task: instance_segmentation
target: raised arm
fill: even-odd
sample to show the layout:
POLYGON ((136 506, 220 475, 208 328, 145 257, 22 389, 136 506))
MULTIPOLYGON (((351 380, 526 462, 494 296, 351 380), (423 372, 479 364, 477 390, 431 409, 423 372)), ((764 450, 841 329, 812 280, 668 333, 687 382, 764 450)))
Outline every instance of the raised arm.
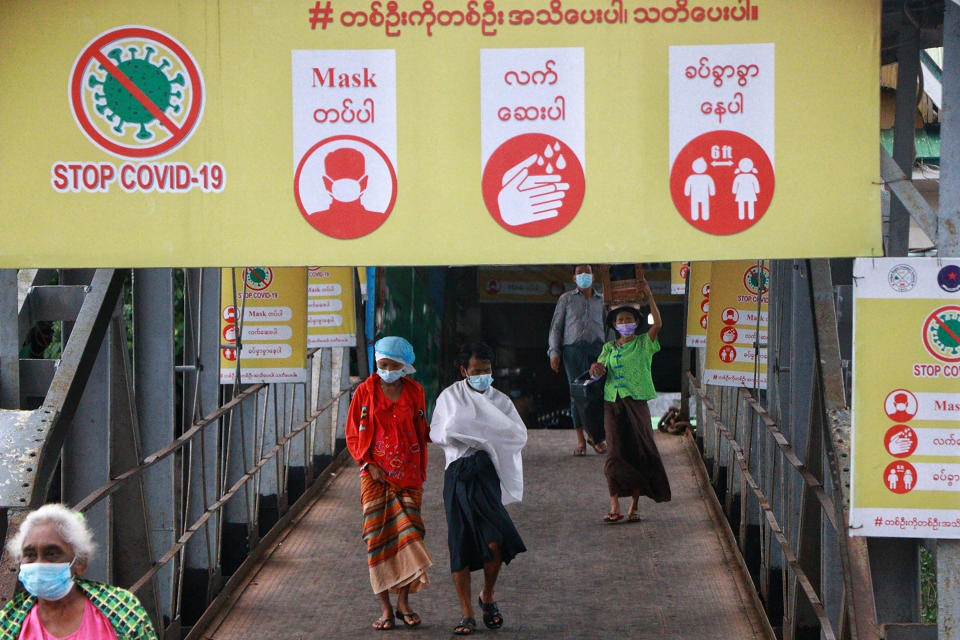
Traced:
POLYGON ((640 282, 641 290, 646 296, 649 303, 651 316, 652 314, 653 322, 648 332, 649 339, 652 343, 656 339, 662 324, 661 316, 651 289, 649 284, 645 279, 640 282))

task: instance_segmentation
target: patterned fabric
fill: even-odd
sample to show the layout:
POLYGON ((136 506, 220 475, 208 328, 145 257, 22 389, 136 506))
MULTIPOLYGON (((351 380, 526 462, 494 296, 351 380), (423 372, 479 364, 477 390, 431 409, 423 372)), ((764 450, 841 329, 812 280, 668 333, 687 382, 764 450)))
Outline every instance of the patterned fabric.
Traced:
POLYGON ((560 295, 550 325, 548 357, 560 357, 562 347, 580 342, 601 342, 605 339, 603 295, 596 291, 588 298, 581 293, 578 288, 560 295))
POLYGON ((423 541, 425 530, 420 511, 422 496, 422 489, 401 488, 391 484, 373 481, 368 475, 361 475, 361 500, 363 508, 363 526, 362 537, 367 545, 371 585, 375 594, 388 590, 395 592, 409 584, 411 593, 418 591, 429 582, 426 571, 433 563, 423 541))
MULTIPOLYGON (((99 582, 76 579, 76 584, 97 609, 108 618, 119 640, 157 640, 157 636, 147 613, 136 596, 125 589, 99 582)), ((26 616, 38 600, 24 591, 16 595, 0 611, 0 640, 18 640, 26 616)))
POLYGON ((657 397, 651 374, 652 356, 661 349, 658 339, 651 341, 648 334, 644 333, 620 346, 611 341, 604 345, 598 360, 607 370, 604 392, 604 401, 613 402, 620 398, 630 398, 647 401, 657 397))
POLYGON ((393 483, 407 488, 420 488, 426 478, 427 458, 427 444, 429 440, 429 425, 425 416, 425 397, 423 387, 411 378, 402 378, 402 395, 396 403, 390 401, 381 389, 379 375, 373 374, 357 388, 350 404, 345 429, 346 444, 350 453, 359 465, 372 462, 387 473, 393 483))

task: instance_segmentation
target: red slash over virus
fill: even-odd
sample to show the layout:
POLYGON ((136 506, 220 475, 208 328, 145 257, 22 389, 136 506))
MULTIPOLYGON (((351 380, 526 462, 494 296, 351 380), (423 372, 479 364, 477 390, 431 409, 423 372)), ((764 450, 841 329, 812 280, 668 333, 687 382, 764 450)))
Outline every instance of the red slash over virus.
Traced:
POLYGON ((165 155, 185 142, 196 128, 202 113, 204 88, 199 68, 189 52, 171 36, 151 28, 136 26, 116 28, 96 37, 78 56, 71 73, 69 88, 71 106, 76 122, 90 141, 113 155, 125 158, 147 158, 165 155))

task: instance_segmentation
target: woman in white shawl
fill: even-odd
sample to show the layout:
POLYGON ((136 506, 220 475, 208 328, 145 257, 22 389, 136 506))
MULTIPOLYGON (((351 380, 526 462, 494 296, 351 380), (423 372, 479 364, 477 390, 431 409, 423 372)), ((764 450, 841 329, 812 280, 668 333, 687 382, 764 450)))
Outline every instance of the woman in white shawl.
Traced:
POLYGON ((493 629, 503 626, 503 618, 494 599, 494 587, 501 566, 527 549, 503 505, 522 500, 523 484, 521 452, 527 438, 525 426, 509 397, 492 387, 493 350, 484 343, 470 343, 460 349, 460 371, 464 378, 443 391, 438 398, 431 423, 430 440, 443 448, 446 458, 444 497, 453 580, 460 601, 462 617, 452 633, 467 636, 477 628, 471 598, 470 572, 484 569, 484 586, 479 598, 484 624, 493 629))

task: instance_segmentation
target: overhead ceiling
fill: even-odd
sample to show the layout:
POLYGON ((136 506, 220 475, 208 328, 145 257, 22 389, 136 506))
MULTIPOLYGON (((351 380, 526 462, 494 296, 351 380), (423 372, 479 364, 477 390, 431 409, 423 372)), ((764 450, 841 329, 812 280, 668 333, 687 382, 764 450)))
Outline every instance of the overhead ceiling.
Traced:
POLYGON ((919 27, 920 45, 923 49, 942 46, 942 27, 944 11, 944 0, 882 0, 881 51, 881 64, 889 64, 895 62, 901 27, 906 20, 919 27))

